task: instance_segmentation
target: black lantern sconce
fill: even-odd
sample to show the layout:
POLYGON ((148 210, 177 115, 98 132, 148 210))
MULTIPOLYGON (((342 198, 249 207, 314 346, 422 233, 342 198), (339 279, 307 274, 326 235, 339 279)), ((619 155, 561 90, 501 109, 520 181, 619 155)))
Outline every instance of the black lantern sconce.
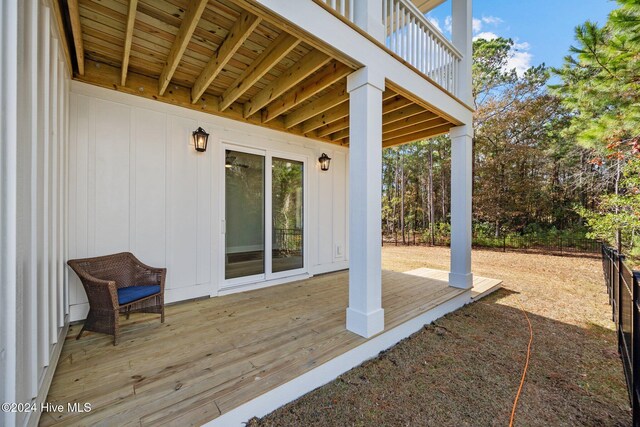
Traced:
POLYGON ((328 157, 324 152, 318 160, 320 164, 320 167, 322 171, 328 171, 329 169, 331 159, 332 158, 328 157))
POLYGON ((196 151, 201 152, 205 152, 207 147, 208 140, 209 134, 200 127, 193 133, 194 144, 196 151))

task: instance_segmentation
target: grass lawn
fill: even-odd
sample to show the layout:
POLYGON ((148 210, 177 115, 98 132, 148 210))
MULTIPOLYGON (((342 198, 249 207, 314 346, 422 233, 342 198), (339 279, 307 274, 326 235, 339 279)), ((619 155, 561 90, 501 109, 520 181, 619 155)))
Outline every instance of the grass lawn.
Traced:
MULTIPOLYGON (((508 425, 513 400, 518 387, 525 358, 529 334, 526 320, 517 301, 521 301, 533 325, 534 339, 527 378, 517 409, 515 426, 561 426, 565 425, 610 426, 631 425, 630 411, 621 363, 617 354, 615 336, 599 259, 478 250, 473 252, 473 271, 481 276, 504 279, 504 289, 438 320, 379 356, 348 372, 332 382, 275 411, 263 418, 250 420, 251 426, 427 426, 463 426, 508 425)), ((383 268, 404 272, 421 266, 448 270, 449 252, 447 248, 385 247, 383 251, 383 268)))

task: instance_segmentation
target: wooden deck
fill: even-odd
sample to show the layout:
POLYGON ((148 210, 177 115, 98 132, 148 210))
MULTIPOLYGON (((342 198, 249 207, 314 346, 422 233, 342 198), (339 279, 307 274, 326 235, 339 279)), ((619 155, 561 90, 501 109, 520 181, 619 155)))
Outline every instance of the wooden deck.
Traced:
MULTIPOLYGON (((345 311, 348 299, 348 277, 346 272, 338 272, 284 285, 254 291, 167 306, 166 323, 161 325, 157 316, 139 314, 124 322, 120 344, 114 348, 111 336, 90 332, 77 342, 74 338, 82 325, 75 325, 70 328, 47 400, 51 403, 88 402, 93 407, 89 413, 43 413, 40 422, 44 426, 77 424, 88 425, 200 425, 358 346, 368 340, 345 330, 345 311)), ((406 273, 383 271, 383 303, 386 331, 464 293, 447 285, 447 272, 421 269, 406 273)), ((476 278, 474 286, 485 291, 499 286, 499 280, 476 278)))

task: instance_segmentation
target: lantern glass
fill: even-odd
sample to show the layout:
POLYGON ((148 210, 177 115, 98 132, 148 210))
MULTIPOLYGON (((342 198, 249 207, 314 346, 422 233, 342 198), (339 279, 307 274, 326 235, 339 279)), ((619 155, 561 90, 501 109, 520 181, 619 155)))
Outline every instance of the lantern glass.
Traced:
POLYGON ((209 134, 200 127, 195 131, 193 132, 194 144, 196 151, 201 152, 205 152, 207 147, 208 140, 209 134))
POLYGON ((328 157, 324 152, 318 160, 320 164, 320 167, 322 171, 328 171, 329 169, 331 159, 332 158, 328 157))

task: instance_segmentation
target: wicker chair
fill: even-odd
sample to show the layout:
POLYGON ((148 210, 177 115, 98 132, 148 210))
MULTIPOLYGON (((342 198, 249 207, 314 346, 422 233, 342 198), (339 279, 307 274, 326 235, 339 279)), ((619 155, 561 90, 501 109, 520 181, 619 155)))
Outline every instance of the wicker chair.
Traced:
POLYGON ((116 254, 91 258, 69 260, 67 264, 74 270, 81 280, 89 300, 90 308, 83 327, 76 339, 79 339, 85 330, 110 334, 114 336, 113 345, 117 345, 119 337, 119 314, 126 314, 128 320, 130 313, 134 312, 157 313, 161 315, 161 323, 164 323, 164 291, 166 275, 166 268, 154 268, 141 263, 132 253, 125 252, 116 254))

